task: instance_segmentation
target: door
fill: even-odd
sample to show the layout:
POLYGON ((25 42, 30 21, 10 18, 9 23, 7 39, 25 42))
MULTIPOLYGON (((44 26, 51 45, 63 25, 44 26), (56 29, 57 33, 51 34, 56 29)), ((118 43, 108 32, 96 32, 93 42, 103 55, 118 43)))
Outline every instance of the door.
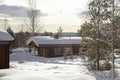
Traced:
POLYGON ((9 50, 8 45, 6 45, 2 44, 2 46, 0 43, 0 68, 8 68, 9 66, 9 50))

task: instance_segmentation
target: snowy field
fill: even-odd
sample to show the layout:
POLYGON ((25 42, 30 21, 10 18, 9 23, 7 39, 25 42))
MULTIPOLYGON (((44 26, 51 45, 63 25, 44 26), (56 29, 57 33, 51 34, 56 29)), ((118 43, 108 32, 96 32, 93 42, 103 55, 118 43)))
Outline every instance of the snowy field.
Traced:
MULTIPOLYGON (((69 59, 65 60, 63 57, 51 58, 46 58, 42 57, 34 56, 28 53, 23 50, 18 50, 20 49, 16 50, 15 50, 13 54, 10 55, 10 69, 1 69, 0 72, 0 80, 110 80, 110 75, 108 71, 104 72, 90 71, 87 68, 85 64, 85 61, 81 59, 77 56, 74 56, 74 59, 69 59)), ((115 79, 118 80, 120 80, 120 78, 115 79)))

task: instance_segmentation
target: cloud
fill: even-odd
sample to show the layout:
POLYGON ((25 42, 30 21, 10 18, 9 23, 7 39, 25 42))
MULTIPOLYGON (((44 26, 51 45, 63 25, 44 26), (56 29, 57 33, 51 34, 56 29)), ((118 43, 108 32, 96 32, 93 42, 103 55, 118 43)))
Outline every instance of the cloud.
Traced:
MULTIPOLYGON (((2 5, 0 5, 0 13, 3 14, 8 15, 12 17, 27 17, 27 14, 28 8, 24 7, 16 6, 2 5)), ((49 14, 45 14, 40 11, 41 10, 37 10, 35 11, 39 12, 39 16, 47 16, 49 14)))

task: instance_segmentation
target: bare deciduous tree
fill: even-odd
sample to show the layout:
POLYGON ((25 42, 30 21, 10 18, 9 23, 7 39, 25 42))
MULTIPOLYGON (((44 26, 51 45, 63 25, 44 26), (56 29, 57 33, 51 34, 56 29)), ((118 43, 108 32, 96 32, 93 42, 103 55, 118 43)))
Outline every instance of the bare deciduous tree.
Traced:
POLYGON ((28 1, 29 5, 29 9, 27 14, 28 16, 28 21, 26 22, 25 23, 29 30, 30 32, 31 30, 32 34, 31 36, 34 36, 35 34, 35 32, 40 32, 42 28, 40 28, 40 23, 41 25, 40 21, 41 22, 39 18, 39 12, 36 8, 37 4, 36 5, 37 1, 35 0, 30 0, 28 1))
POLYGON ((57 32, 58 36, 61 36, 63 31, 62 27, 61 26, 57 29, 58 33, 57 32))
POLYGON ((19 24, 17 30, 20 32, 24 32, 25 26, 24 24, 20 24, 20 26, 19 24))
POLYGON ((6 31, 9 26, 10 28, 9 21, 5 15, 3 22, 3 29, 6 31))

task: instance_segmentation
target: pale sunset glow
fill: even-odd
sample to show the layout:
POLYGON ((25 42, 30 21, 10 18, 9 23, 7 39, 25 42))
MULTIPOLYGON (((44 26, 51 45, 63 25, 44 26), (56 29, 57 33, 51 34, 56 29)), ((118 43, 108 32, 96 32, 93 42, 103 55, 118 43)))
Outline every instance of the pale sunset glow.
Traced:
MULTIPOLYGON (((87 10, 87 8, 88 0, 37 0, 36 3, 37 1, 37 6, 36 6, 39 11, 40 9, 41 13, 45 16, 40 16, 41 21, 42 19, 42 24, 44 28, 44 31, 56 32, 58 27, 60 26, 64 29, 62 30, 66 32, 72 32, 70 31, 76 32, 80 27, 80 26, 84 21, 78 14, 82 12, 87 10)), ((28 0, 2 0, 4 1, 0 4, 3 5, 10 6, 23 7, 27 8, 28 6, 28 0)), ((13 25, 15 26, 11 27, 15 30, 13 31, 17 31, 16 27, 19 23, 20 24, 24 22, 24 16, 22 17, 23 16, 18 17, 14 16, 10 16, 8 13, 7 16, 11 17, 10 18, 9 24, 10 22, 12 26, 13 25)), ((19 12, 17 14, 21 15, 19 13, 19 12)), ((1 14, 2 14, 4 13, 0 13, 1 14)), ((5 16, 6 14, 4 14, 5 16)), ((2 22, 1 23, 2 25, 2 22)))

